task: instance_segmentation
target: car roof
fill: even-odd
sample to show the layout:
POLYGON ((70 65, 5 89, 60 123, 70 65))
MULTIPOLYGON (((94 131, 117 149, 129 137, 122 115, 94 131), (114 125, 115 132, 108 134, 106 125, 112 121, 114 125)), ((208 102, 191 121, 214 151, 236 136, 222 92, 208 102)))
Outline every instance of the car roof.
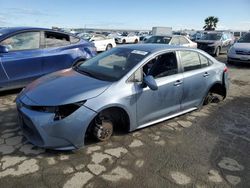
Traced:
POLYGON ((72 34, 63 32, 64 31, 59 31, 47 28, 33 27, 7 27, 9 28, 4 28, 0 29, 0 35, 1 37, 14 33, 21 31, 51 31, 55 32, 64 33, 69 35, 73 35, 72 34))
POLYGON ((4 28, 0 30, 0 32, 6 33, 10 33, 24 30, 53 30, 51 29, 44 28, 32 27, 6 27, 8 28, 4 28))
POLYGON ((169 50, 174 49, 174 50, 183 49, 191 49, 187 47, 178 46, 174 45, 162 44, 156 44, 152 43, 151 45, 151 43, 147 44, 143 43, 145 44, 138 44, 124 45, 116 47, 118 48, 127 48, 131 49, 136 50, 144 51, 152 53, 159 51, 165 50, 169 50))

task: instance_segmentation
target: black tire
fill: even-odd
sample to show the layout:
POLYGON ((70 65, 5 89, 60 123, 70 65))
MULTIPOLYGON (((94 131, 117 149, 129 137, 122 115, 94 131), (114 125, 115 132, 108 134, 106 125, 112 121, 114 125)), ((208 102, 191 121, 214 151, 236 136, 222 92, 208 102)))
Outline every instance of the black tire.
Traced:
POLYGON ((98 141, 103 141, 101 142, 109 140, 113 133, 113 131, 114 125, 112 119, 108 117, 97 117, 95 121, 95 123, 93 133, 95 137, 98 141))
POLYGON ((122 41, 123 44, 126 44, 126 40, 124 38, 122 41))
POLYGON ((106 51, 111 49, 113 46, 110 44, 108 44, 106 48, 106 51))
POLYGON ((215 51, 215 52, 214 56, 217 57, 220 55, 220 47, 217 47, 215 51))
POLYGON ((138 39, 135 39, 134 43, 136 43, 134 44, 138 43, 138 39))

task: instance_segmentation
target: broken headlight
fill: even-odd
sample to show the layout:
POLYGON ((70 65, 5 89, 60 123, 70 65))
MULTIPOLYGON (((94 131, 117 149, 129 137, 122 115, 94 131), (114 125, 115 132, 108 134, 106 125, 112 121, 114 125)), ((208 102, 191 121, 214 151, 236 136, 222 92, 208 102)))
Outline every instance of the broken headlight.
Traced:
POLYGON ((87 100, 79 102, 70 104, 69 104, 57 106, 32 106, 31 109, 37 111, 48 113, 53 113, 55 114, 54 119, 55 121, 60 120, 70 115, 83 105, 86 101, 87 100))

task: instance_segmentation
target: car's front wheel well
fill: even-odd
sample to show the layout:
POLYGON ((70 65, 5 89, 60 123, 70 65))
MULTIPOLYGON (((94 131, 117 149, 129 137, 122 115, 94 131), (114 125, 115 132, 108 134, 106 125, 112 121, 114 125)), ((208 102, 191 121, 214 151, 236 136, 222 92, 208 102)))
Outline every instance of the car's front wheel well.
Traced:
POLYGON ((102 129, 101 125, 105 120, 106 124, 108 122, 113 125, 112 129, 117 133, 121 133, 128 132, 130 128, 130 122, 129 117, 126 111, 123 109, 119 107, 110 107, 100 111, 93 119, 88 127, 87 131, 85 136, 88 137, 91 135, 95 137, 97 137, 96 133, 96 129, 102 129))

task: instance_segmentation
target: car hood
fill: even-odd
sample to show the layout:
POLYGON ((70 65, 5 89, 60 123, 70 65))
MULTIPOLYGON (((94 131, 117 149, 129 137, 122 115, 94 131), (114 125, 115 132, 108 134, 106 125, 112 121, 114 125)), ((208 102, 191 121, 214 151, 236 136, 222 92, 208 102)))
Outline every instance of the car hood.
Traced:
POLYGON ((21 95, 24 95, 34 102, 34 105, 50 106, 54 106, 68 104, 85 100, 96 97, 105 91, 111 84, 111 82, 102 81, 79 73, 70 68, 65 70, 59 71, 42 77, 36 80, 30 84, 22 91, 21 95))
POLYGON ((235 43, 234 46, 235 49, 250 50, 250 43, 235 43))

